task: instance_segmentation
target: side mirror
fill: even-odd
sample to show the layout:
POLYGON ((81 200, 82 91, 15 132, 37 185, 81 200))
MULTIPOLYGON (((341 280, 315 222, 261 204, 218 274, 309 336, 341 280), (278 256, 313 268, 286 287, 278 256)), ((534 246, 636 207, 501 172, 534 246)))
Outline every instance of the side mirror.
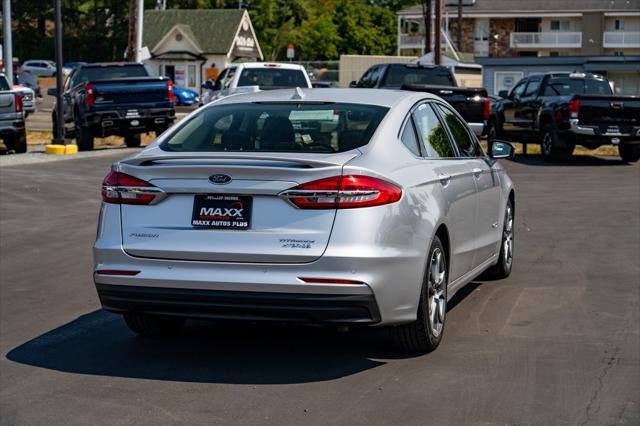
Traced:
POLYGON ((47 95, 52 96, 57 96, 57 89, 55 88, 48 88, 47 91, 47 95))
POLYGON ((506 90, 501 90, 500 92, 499 90, 498 96, 504 99, 508 98, 508 91, 506 90))
POLYGON ((489 156, 493 159, 513 158, 515 154, 515 148, 510 143, 503 141, 498 140, 494 140, 492 144, 491 144, 489 156))
POLYGON ((357 86, 357 81, 352 81, 349 83, 349 87, 352 88, 356 88, 357 86))

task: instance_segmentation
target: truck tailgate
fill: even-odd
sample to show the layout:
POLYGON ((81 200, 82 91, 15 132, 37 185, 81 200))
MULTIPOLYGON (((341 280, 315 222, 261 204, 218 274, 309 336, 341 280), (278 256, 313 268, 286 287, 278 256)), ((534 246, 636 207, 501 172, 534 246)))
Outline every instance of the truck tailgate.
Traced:
POLYGON ((169 103, 168 80, 162 78, 152 77, 143 77, 141 78, 127 78, 112 80, 106 80, 92 81, 96 109, 105 106, 105 107, 122 108, 126 108, 131 105, 169 103))
POLYGON ((487 94, 486 90, 482 88, 467 88, 431 85, 403 85, 402 90, 414 91, 431 93, 440 97, 454 107, 468 123, 482 123, 485 119, 485 108, 484 104, 487 94))
POLYGON ((579 108, 578 117, 580 125, 597 127, 603 133, 616 134, 614 133, 629 134, 632 132, 634 127, 640 127, 640 97, 636 96, 591 95, 579 95, 575 97, 579 102, 579 108))

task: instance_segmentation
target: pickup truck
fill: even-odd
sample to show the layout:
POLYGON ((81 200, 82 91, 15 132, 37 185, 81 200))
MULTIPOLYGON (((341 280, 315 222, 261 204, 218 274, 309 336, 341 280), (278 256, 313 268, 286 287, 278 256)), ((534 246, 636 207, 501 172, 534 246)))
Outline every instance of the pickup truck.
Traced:
POLYGON ((546 161, 559 161, 569 157, 577 144, 592 150, 603 145, 618 146, 619 156, 626 162, 637 162, 640 158, 640 96, 618 96, 614 95, 608 80, 601 76, 583 73, 549 73, 547 74, 530 76, 519 81, 509 93, 502 91, 498 94, 501 99, 494 102, 488 123, 487 136, 490 145, 493 139, 503 139, 516 142, 540 144, 543 157, 546 161))
MULTIPOLYGON (((80 64, 70 73, 64 84, 63 101, 65 137, 75 136, 79 150, 92 150, 95 136, 103 137, 115 135, 124 137, 126 145, 130 147, 140 146, 140 134, 152 131, 159 135, 175 121, 174 98, 172 81, 165 77, 150 77, 141 63, 97 63, 95 64, 80 64)), ((52 116, 53 132, 57 137, 57 111, 54 105, 52 116)), ((56 96, 56 88, 48 89, 48 95, 56 96)))
POLYGON ((30 113, 34 113, 36 111, 36 107, 35 92, 30 88, 20 84, 15 83, 11 88, 5 74, 0 73, 0 90, 9 90, 13 91, 17 93, 21 96, 22 104, 22 108, 26 119, 30 113))
POLYGON ((23 153, 27 151, 26 137, 24 117, 24 113, 22 105, 22 99, 20 95, 14 91, 4 90, 0 90, 0 133, 7 151, 13 151, 17 153, 23 153))
POLYGON ((369 68, 358 81, 351 82, 349 87, 364 88, 396 89, 431 93, 440 97, 457 110, 477 136, 483 135, 490 110, 490 101, 484 88, 464 88, 458 87, 454 74, 450 69, 444 66, 419 64, 419 63, 389 63, 375 65, 369 68))
POLYGON ((249 62, 247 63, 233 64, 221 72, 215 81, 208 80, 202 85, 203 93, 201 97, 201 104, 206 104, 214 100, 237 93, 250 93, 262 90, 269 90, 298 87, 303 88, 312 88, 311 82, 303 66, 295 64, 249 62))

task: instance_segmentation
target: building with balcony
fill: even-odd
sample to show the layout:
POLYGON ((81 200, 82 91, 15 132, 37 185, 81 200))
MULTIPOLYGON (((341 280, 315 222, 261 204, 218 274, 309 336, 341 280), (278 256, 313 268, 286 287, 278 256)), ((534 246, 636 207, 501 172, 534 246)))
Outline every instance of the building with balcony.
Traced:
MULTIPOLYGON (((640 54, 640 0, 463 0, 461 23, 461 41, 458 49, 458 15, 457 0, 443 0, 445 4, 443 11, 443 49, 472 54, 480 64, 483 58, 521 57, 552 57, 579 56, 587 59, 591 57, 621 56, 637 58, 640 54)), ((398 55, 421 55, 425 50, 425 22, 422 4, 398 11, 398 55)), ((617 69, 625 94, 637 87, 640 80, 640 68, 626 70, 617 69)), ((502 89, 509 89, 508 82, 514 82, 515 74, 511 76, 505 71, 500 80, 508 83, 502 89)), ((624 61, 631 64, 635 61, 624 61)))
MULTIPOLYGON (((463 0, 462 17, 462 38, 460 50, 482 57, 517 56, 626 55, 640 55, 640 0, 567 0, 560 2, 553 0, 463 0)), ((398 55, 421 55, 425 49, 425 26, 422 5, 417 5, 398 11, 398 55)), ((455 0, 444 0, 443 31, 449 40, 457 44, 458 9, 455 0)))

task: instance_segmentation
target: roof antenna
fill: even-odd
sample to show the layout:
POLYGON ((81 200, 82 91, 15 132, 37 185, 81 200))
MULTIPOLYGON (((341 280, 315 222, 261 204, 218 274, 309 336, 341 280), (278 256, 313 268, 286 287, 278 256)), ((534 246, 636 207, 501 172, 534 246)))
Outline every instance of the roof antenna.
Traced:
POLYGON ((300 100, 305 98, 305 94, 304 93, 301 89, 300 87, 296 87, 294 91, 294 93, 291 99, 297 100, 295 99, 300 99, 300 100))

